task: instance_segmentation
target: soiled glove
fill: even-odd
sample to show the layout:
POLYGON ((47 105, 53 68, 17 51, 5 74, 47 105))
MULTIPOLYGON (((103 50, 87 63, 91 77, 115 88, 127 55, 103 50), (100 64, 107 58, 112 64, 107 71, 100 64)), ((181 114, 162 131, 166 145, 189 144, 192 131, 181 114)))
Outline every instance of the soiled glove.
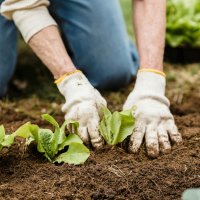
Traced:
POLYGON ((166 82, 165 77, 155 73, 151 72, 138 72, 137 78, 134 90, 129 95, 127 100, 124 105, 123 109, 126 110, 136 106, 136 110, 132 113, 136 119, 135 127, 130 139, 129 148, 130 152, 137 152, 142 144, 143 138, 145 138, 147 152, 150 157, 157 157, 159 154, 159 152, 164 153, 169 153, 171 150, 171 146, 170 142, 179 144, 182 140, 181 134, 179 133, 174 121, 174 119, 169 109, 170 102, 165 96, 165 88, 166 82))
POLYGON ((101 147, 103 144, 103 140, 98 130, 102 106, 106 106, 106 101, 96 89, 92 86, 84 75, 80 71, 70 75, 65 78, 61 83, 57 84, 58 88, 61 93, 65 98, 66 102, 62 108, 62 110, 65 114, 65 119, 68 120, 68 119, 75 120, 79 122, 79 127, 78 131, 79 135, 83 141, 87 144, 91 141, 92 145, 97 148, 101 147))

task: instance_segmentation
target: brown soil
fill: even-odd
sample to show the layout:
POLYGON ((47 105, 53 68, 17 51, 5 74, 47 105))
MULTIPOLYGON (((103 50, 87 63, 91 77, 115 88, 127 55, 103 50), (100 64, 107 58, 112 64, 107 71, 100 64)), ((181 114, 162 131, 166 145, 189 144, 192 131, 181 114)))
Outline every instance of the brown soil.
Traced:
MULTIPOLYGON (((180 131, 183 135, 184 143, 182 146, 174 148, 171 154, 163 155, 156 159, 151 159, 147 157, 144 146, 137 155, 128 154, 125 148, 121 147, 116 147, 112 149, 106 148, 100 151, 92 151, 91 156, 87 162, 81 166, 71 166, 66 164, 60 165, 55 165, 47 162, 36 150, 34 145, 25 150, 18 140, 11 149, 1 151, 0 164, 0 199, 4 200, 36 200, 40 199, 45 200, 72 199, 110 199, 159 200, 163 199, 168 200, 180 199, 182 193, 185 189, 193 187, 200 187, 200 111, 199 98, 193 92, 180 104, 173 103, 171 107, 180 131)), ((4 124, 8 131, 12 131, 25 122, 30 120, 46 128, 47 124, 39 119, 42 112, 54 113, 58 121, 62 122, 63 116, 59 111, 59 105, 47 103, 45 100, 34 99, 23 100, 12 103, 0 102, 0 124, 4 124)), ((105 94, 112 109, 120 109, 127 92, 123 91, 105 94)))

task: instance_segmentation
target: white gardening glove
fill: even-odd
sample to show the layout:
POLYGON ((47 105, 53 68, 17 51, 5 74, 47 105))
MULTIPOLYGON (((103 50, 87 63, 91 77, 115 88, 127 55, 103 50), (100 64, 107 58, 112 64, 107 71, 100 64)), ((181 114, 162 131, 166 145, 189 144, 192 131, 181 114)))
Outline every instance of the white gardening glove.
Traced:
POLYGON ((126 110, 136 106, 136 109, 133 114, 136 120, 135 127, 130 139, 129 148, 130 152, 137 152, 142 144, 143 138, 145 138, 147 152, 150 157, 157 157, 159 154, 159 152, 164 153, 169 153, 171 150, 171 146, 170 141, 173 143, 179 144, 182 142, 182 138, 175 124, 174 119, 169 109, 170 102, 165 96, 165 88, 166 82, 165 77, 159 74, 152 72, 143 71, 138 73, 136 82, 134 90, 129 95, 127 100, 124 105, 123 110, 126 110))
POLYGON ((80 72, 76 72, 68 76, 63 80, 57 84, 59 90, 64 97, 65 97, 66 103, 63 105, 62 110, 65 114, 65 120, 71 119, 79 122, 79 126, 78 133, 82 140, 87 144, 91 141, 92 145, 96 148, 100 148, 103 144, 103 140, 98 130, 99 123, 100 121, 101 109, 103 106, 107 106, 105 99, 101 95, 89 82, 85 75, 80 72))

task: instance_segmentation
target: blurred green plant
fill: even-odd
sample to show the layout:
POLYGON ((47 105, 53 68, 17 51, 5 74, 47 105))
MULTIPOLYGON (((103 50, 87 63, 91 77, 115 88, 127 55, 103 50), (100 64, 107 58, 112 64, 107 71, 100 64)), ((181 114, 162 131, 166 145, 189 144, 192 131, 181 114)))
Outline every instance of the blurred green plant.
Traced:
POLYGON ((166 44, 172 47, 176 47, 180 46, 187 47, 200 47, 200 4, 199 0, 168 0, 167 3, 167 27, 166 40, 166 44))
POLYGON ((120 1, 121 5, 121 6, 123 13, 126 25, 128 33, 131 39, 134 39, 133 27, 132 18, 132 1, 130 0, 122 0, 120 1))

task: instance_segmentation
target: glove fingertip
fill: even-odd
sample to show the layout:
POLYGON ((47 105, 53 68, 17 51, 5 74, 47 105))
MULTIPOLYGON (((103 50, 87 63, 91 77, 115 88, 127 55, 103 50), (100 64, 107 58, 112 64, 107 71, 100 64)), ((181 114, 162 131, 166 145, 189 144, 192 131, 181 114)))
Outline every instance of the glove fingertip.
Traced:
POLYGON ((86 138, 84 138, 80 136, 81 139, 86 146, 89 146, 90 144, 89 140, 86 138))
POLYGON ((85 144, 88 146, 89 144, 89 136, 87 131, 87 127, 79 127, 78 130, 78 134, 81 139, 84 143, 85 144))
POLYGON ((94 143, 92 144, 94 148, 98 150, 98 149, 102 149, 104 145, 104 142, 102 141, 99 143, 94 143))
POLYGON ((149 157, 153 158, 157 158, 159 155, 159 148, 157 144, 156 143, 154 144, 148 145, 147 148, 147 153, 149 157))
POLYGON ((134 142, 130 140, 129 144, 129 148, 128 149, 130 153, 137 153, 139 150, 140 146, 139 145, 134 143, 134 142))
POLYGON ((182 137, 178 137, 180 138, 176 138, 174 141, 174 144, 177 146, 181 146, 183 143, 182 137))
POLYGON ((96 149, 101 149, 103 147, 104 143, 104 141, 102 137, 100 136, 99 136, 96 138, 91 139, 92 146, 96 149))
POLYGON ((168 138, 167 139, 166 141, 165 138, 163 138, 159 137, 159 146, 161 154, 167 154, 171 153, 171 145, 168 138))
POLYGON ((149 150, 148 148, 147 153, 150 158, 157 158, 159 156, 159 152, 154 150, 149 150))
POLYGON ((182 137, 180 133, 178 132, 179 133, 171 134, 170 135, 170 136, 172 143, 178 146, 182 145, 183 143, 182 137))

